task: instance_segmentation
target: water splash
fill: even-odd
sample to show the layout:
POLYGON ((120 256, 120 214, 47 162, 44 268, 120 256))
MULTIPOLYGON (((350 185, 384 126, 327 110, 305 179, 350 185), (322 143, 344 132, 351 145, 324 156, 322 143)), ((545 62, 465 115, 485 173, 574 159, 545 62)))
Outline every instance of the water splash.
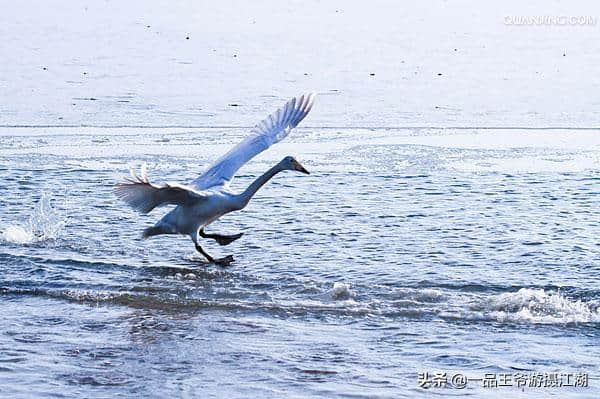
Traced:
POLYGON ((331 291, 331 295, 332 299, 337 300, 346 300, 350 298, 351 294, 350 289, 350 285, 342 282, 335 282, 331 291))
POLYGON ((2 230, 0 236, 4 241, 17 244, 31 244, 31 243, 57 239, 60 235, 68 221, 67 217, 53 207, 52 208, 51 199, 43 192, 31 215, 25 224, 17 224, 9 225, 2 230))
POLYGON ((28 244, 33 242, 35 238, 34 233, 21 226, 13 225, 8 227, 2 232, 1 236, 4 241, 13 243, 18 244, 28 244))
POLYGON ((600 322, 600 313, 598 304, 569 298, 560 292, 548 292, 542 289, 521 288, 518 292, 504 293, 490 298, 484 306, 486 315, 490 318, 498 321, 521 322, 527 322, 543 324, 559 324, 600 322))

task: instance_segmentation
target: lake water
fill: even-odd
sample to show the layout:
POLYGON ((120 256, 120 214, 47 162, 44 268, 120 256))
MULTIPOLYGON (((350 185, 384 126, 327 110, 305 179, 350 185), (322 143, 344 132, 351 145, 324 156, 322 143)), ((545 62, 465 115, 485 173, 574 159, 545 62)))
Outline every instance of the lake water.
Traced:
POLYGON ((566 8, 559 3, 511 1, 483 8, 456 1, 419 5, 414 4, 304 1, 281 4, 222 2, 56 2, 40 4, 26 1, 6 7, 0 17, 0 262, 0 398, 79 397, 102 398, 129 397, 301 398, 315 397, 424 398, 468 395, 491 398, 591 398, 600 396, 600 91, 598 26, 506 26, 506 15, 600 15, 599 5, 566 8), (150 180, 188 182, 247 134, 254 124, 293 96, 313 90, 319 93, 313 111, 289 137, 242 168, 232 187, 238 191, 286 155, 294 155, 312 174, 308 176, 284 171, 263 188, 245 210, 224 217, 207 230, 245 235, 227 248, 208 242, 205 249, 217 256, 233 254, 236 260, 228 269, 207 264, 187 237, 164 236, 142 241, 140 233, 167 212, 164 208, 142 217, 117 200, 112 189, 130 169, 148 163, 150 180), (471 379, 466 386, 419 387, 426 374, 445 373, 448 380, 459 373, 471 379), (517 379, 539 375, 562 377, 563 387, 517 387, 517 379), (511 377, 513 387, 484 388, 492 377, 511 377))
MULTIPOLYGON (((286 154, 293 153, 313 173, 309 176, 284 172, 262 189, 245 211, 228 215, 209 230, 246 234, 228 248, 208 244, 211 253, 235 255, 236 263, 225 269, 206 264, 187 237, 166 236, 140 241, 141 230, 157 221, 163 209, 141 217, 116 200, 111 190, 131 166, 148 161, 150 179, 188 181, 246 130, 96 130, 85 136, 61 132, 4 136, 0 150, 2 240, 0 245, 3 328, 0 341, 2 391, 5 397, 68 396, 114 397, 120 394, 162 397, 186 396, 273 397, 335 396, 408 397, 465 393, 454 388, 422 390, 417 384, 418 372, 461 372, 474 378, 490 373, 545 372, 588 373, 590 388, 510 389, 511 397, 542 397, 552 391, 564 398, 598 393, 600 318, 599 262, 600 210, 598 206, 600 143, 594 131, 475 131, 300 129, 247 166, 233 184, 240 189, 286 154)), ((488 397, 505 397, 508 388, 484 391, 488 397)), ((483 389, 473 382, 465 391, 476 392, 483 389)))

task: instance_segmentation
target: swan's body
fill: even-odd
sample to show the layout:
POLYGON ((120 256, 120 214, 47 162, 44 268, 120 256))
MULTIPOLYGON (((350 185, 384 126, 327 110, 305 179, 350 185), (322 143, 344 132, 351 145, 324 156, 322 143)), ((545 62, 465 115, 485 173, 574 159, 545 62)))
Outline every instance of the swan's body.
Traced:
MULTIPOLYGON (((149 183, 144 166, 139 177, 132 171, 132 178, 118 185, 115 190, 117 195, 135 209, 143 213, 148 213, 156 207, 171 204, 178 205, 157 223, 144 231, 144 238, 161 234, 183 234, 191 237, 197 248, 210 262, 215 261, 212 257, 202 250, 198 243, 200 237, 215 239, 220 245, 227 245, 243 234, 228 236, 204 233, 204 228, 222 216, 230 212, 243 209, 258 190, 269 180, 278 173, 284 170, 293 170, 309 174, 293 157, 286 157, 256 180, 242 193, 234 193, 228 187, 237 170, 256 155, 283 139, 309 113, 314 101, 314 93, 300 98, 294 98, 253 128, 252 134, 223 156, 205 172, 188 185, 169 183, 159 186, 149 183)), ((216 261, 219 263, 229 263, 234 259, 230 256, 216 261)))
MULTIPOLYGON (((234 194, 221 191, 211 190, 212 192, 203 199, 191 202, 191 204, 179 205, 169 212, 159 221, 155 227, 163 233, 183 234, 188 235, 196 234, 199 229, 207 226, 215 220, 228 213, 243 208, 236 206, 240 201, 236 199, 234 194)), ((148 231, 145 236, 151 236, 148 231)))

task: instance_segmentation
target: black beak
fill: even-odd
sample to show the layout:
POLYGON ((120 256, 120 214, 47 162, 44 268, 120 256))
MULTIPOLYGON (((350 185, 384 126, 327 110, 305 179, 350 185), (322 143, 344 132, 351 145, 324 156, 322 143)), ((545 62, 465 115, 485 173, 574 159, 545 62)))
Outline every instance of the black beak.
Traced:
POLYGON ((297 165, 297 169, 295 169, 304 174, 310 175, 310 172, 303 167, 303 166, 298 163, 297 165))

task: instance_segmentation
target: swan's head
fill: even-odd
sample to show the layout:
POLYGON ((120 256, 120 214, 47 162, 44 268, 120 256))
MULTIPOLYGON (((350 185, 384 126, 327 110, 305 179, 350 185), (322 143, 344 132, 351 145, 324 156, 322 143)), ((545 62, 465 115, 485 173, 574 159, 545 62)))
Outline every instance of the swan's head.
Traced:
POLYGON ((281 161, 281 165, 283 170, 292 170, 300 172, 306 174, 310 174, 295 158, 291 156, 287 156, 281 161))

